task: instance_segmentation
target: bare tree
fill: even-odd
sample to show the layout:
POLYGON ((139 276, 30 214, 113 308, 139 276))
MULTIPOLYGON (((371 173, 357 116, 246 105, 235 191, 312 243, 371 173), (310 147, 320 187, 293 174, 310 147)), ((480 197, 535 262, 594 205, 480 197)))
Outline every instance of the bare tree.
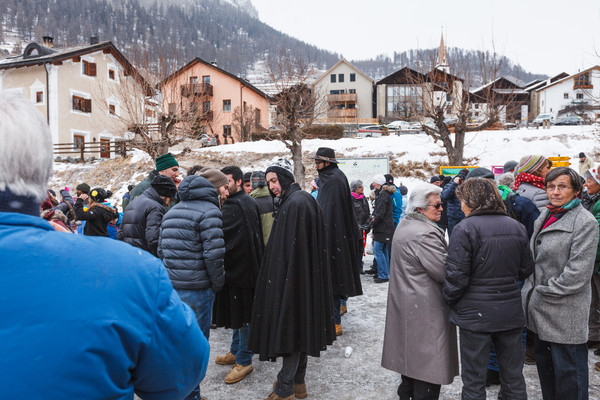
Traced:
POLYGON ((313 66, 286 53, 273 60, 269 60, 269 72, 270 78, 274 84, 277 92, 272 103, 275 108, 275 114, 272 121, 274 126, 280 128, 274 135, 291 151, 294 165, 294 174, 298 183, 303 187, 305 170, 302 161, 303 157, 302 140, 305 136, 305 129, 313 123, 315 115, 315 107, 317 100, 312 94, 308 81, 315 71, 313 66))
POLYGON ((233 129, 237 132, 239 136, 241 141, 246 141, 250 140, 252 133, 258 129, 264 130, 264 128, 260 127, 259 122, 256 118, 256 113, 254 108, 252 105, 244 107, 243 106, 244 110, 242 112, 242 107, 237 107, 233 110, 232 119, 232 124, 233 129))

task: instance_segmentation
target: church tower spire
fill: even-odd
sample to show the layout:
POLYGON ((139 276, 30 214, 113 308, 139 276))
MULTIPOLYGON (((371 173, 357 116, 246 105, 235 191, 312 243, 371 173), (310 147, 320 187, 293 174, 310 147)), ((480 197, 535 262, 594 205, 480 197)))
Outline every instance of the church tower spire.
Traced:
POLYGON ((448 63, 446 50, 444 42, 443 33, 442 33, 441 37, 440 46, 438 52, 436 64, 436 69, 439 69, 445 72, 449 72, 449 65, 448 63))

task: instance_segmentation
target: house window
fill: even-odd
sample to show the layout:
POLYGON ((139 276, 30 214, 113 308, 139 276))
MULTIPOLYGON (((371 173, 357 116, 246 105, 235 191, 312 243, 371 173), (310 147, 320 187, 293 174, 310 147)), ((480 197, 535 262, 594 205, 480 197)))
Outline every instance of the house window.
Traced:
POLYGON ((574 87, 577 88, 581 87, 586 88, 593 88, 593 87, 590 80, 590 76, 589 72, 586 72, 574 78, 574 87))
POLYGON ((198 110, 198 103, 196 102, 190 102, 190 113, 196 113, 198 110))
POLYGON ((348 92, 350 94, 356 94, 356 89, 349 89, 348 92))
POLYGON ((108 71, 108 75, 109 79, 114 80, 115 80, 115 71, 113 69, 109 69, 108 71))
POLYGON ((81 97, 73 95, 72 100, 72 108, 73 110, 87 113, 91 113, 92 111, 92 106, 91 99, 85 99, 81 97))
POLYGON ((149 118, 154 118, 156 117, 156 113, 153 109, 147 108, 145 108, 145 116, 149 118))
POLYGON ((564 99, 569 99, 569 94, 568 93, 564 93, 563 96, 564 99))
POLYGON ((330 82, 332 83, 336 83, 336 74, 331 74, 330 77, 330 82))
POLYGON ((356 80, 356 74, 354 73, 350 73, 350 82, 355 82, 356 80))
POLYGON ((342 83, 343 81, 344 83, 344 74, 338 74, 338 82, 342 83))
POLYGON ((210 76, 203 76, 202 79, 203 83, 206 84, 210 84, 210 76))
POLYGON ((583 100, 584 96, 583 93, 577 93, 576 95, 576 99, 579 100, 583 100))
POLYGON ((345 94, 345 90, 330 90, 330 94, 335 95, 341 94, 345 94))
POLYGON ((42 103, 44 101, 43 96, 43 91, 37 91, 36 94, 36 103, 42 103))
POLYGON ((210 111, 211 106, 211 102, 209 101, 204 101, 203 104, 203 112, 205 113, 209 111, 210 111))
POLYGON ((224 125, 223 128, 223 136, 226 137, 231 136, 231 125, 224 125))
POLYGON ((96 76, 96 63, 91 63, 86 61, 82 61, 82 74, 90 76, 96 76))
POLYGON ((231 111, 231 100, 223 100, 223 110, 224 112, 228 112, 231 111))
POLYGON ((112 115, 116 115, 116 106, 113 104, 109 104, 108 108, 109 110, 109 114, 112 115))
POLYGON ((261 110, 259 109, 255 109, 255 124, 257 127, 260 126, 261 116, 261 110))
POLYGON ((190 78, 190 84, 197 84, 198 82, 198 78, 197 76, 193 76, 191 77, 190 78))
POLYGON ((73 135, 73 147, 74 149, 78 149, 82 148, 83 144, 85 140, 85 136, 81 135, 75 135, 77 134, 73 135))
POLYGON ((475 104, 474 107, 475 109, 479 109, 479 104, 475 104))

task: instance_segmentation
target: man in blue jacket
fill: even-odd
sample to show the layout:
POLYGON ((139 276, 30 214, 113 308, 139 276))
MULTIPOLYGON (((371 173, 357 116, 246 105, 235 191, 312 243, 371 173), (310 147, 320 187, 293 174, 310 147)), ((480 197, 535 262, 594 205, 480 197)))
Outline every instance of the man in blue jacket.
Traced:
POLYGON ((143 399, 182 399, 205 375, 209 353, 209 347, 196 322, 192 311, 182 303, 171 285, 166 271, 159 260, 124 243, 107 238, 70 235, 54 231, 51 225, 39 217, 39 200, 46 196, 47 185, 52 173, 52 140, 45 120, 27 99, 0 95, 0 144, 0 168, 11 173, 0 175, 0 268, 3 278, 0 282, 0 355, 0 399, 133 399, 134 392, 143 399))

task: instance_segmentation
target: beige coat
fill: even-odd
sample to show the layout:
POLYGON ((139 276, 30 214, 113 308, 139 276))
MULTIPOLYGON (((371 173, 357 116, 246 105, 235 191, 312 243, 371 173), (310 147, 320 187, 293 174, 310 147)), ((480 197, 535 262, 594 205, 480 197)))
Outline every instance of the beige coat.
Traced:
POLYGON ((449 307, 442 301, 442 286, 445 276, 445 261, 447 253, 447 245, 442 231, 422 214, 409 213, 399 224, 395 232, 392 245, 388 299, 382 363, 383 367, 414 379, 436 384, 450 384, 459 373, 458 360, 456 327, 449 322, 449 307))

